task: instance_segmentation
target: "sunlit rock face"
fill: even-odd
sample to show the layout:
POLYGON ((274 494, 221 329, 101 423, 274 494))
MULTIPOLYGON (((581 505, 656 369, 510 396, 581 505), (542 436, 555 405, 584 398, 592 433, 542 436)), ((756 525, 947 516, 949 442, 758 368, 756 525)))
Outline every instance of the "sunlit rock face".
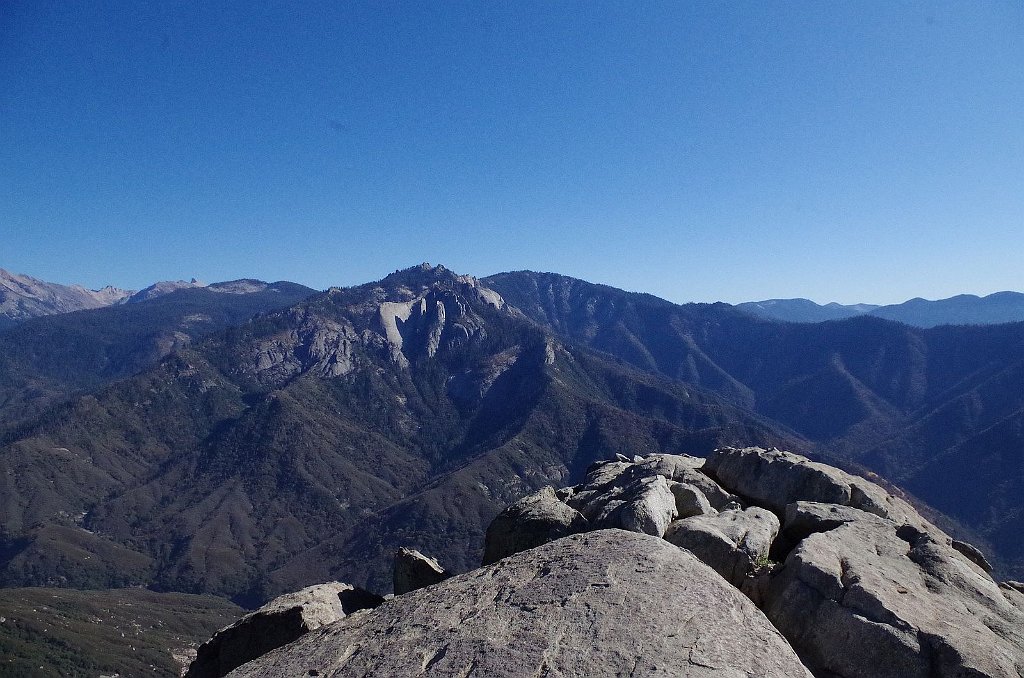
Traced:
MULTIPOLYGON (((507 507, 488 528, 483 567, 449 579, 434 576, 376 609, 342 619, 235 670, 235 676, 316 675, 327 676, 388 675, 601 676, 605 675, 903 677, 1024 675, 1024 583, 995 583, 979 549, 951 539, 908 504, 870 481, 786 451, 750 447, 717 449, 708 459, 659 454, 594 463, 580 484, 558 490, 544 488, 507 507)), ((435 562, 405 548, 421 562, 435 562)))

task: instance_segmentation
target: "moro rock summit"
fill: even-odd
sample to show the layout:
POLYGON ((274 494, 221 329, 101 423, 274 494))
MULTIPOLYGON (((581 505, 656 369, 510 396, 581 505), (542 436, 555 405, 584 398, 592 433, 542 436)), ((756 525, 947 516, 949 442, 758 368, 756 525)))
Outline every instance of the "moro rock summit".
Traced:
MULTIPOLYGON (((595 463, 578 486, 544 489, 509 506, 489 527, 483 566, 460 575, 423 580, 418 588, 319 625, 227 674, 240 677, 413 675, 432 676, 736 676, 849 678, 1018 677, 1024 674, 1024 583, 994 581, 977 549, 948 537, 905 502, 870 481, 792 453, 762 448, 721 448, 704 458, 661 454, 595 463)), ((224 634, 240 635, 245 625, 237 624, 219 633, 199 653, 208 655, 224 634)))

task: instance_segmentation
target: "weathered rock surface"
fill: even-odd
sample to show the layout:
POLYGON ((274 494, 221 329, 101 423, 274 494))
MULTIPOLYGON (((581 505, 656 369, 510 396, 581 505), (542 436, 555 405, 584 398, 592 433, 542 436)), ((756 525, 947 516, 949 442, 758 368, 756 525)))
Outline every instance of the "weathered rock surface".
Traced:
POLYGON ((826 503, 852 507, 900 522, 924 527, 925 522, 909 504, 899 498, 893 497, 880 487, 869 481, 828 465, 811 461, 805 457, 788 452, 755 448, 720 448, 712 453, 703 468, 705 472, 731 491, 779 515, 783 514, 787 505, 799 501, 826 503))
POLYGON ((340 581, 312 586, 277 598, 218 632, 198 649, 197 656, 185 674, 187 678, 215 678, 225 675, 233 669, 274 649, 290 643, 308 632, 341 619, 355 611, 374 607, 384 601, 379 597, 340 581))
POLYGON ((808 673, 786 641, 746 598, 690 554, 654 537, 617 530, 603 530, 569 537, 508 557, 497 563, 389 601, 370 613, 355 615, 308 634, 291 645, 238 668, 232 677, 325 676, 571 676, 790 677, 808 678, 808 673))
POLYGON ((436 559, 428 557, 416 550, 402 547, 396 552, 394 564, 393 583, 394 594, 401 595, 422 588, 433 585, 450 577, 452 575, 446 572, 436 559))
POLYGON ((950 542, 952 547, 980 567, 987 573, 991 574, 993 570, 992 565, 978 548, 968 543, 954 539, 950 542))
POLYGON ((819 678, 931 678, 989 676, 1024 677, 1024 583, 993 581, 985 555, 971 545, 951 539, 904 502, 869 481, 791 453, 756 448, 717 450, 707 463, 684 455, 653 455, 594 464, 580 485, 556 491, 549 487, 508 507, 488 528, 485 567, 392 600, 373 612, 346 618, 237 670, 239 676, 304 675, 542 675, 807 676, 792 649, 819 678))
POLYGON ((637 465, 647 473, 655 475, 661 475, 670 480, 685 480, 690 472, 701 468, 705 462, 703 458, 686 455, 662 454, 652 454, 639 461, 637 465))
POLYGON ((953 548, 928 533, 862 512, 860 518, 847 520, 827 531, 810 534, 794 549, 766 593, 765 612, 814 670, 845 677, 1005 676, 1015 678, 1024 675, 1024 616, 990 577, 953 548))
POLYGON ((599 528, 620 528, 625 530, 658 536, 663 536, 671 521, 677 517, 676 500, 664 477, 656 476, 639 479, 625 488, 620 497, 608 502, 598 511, 594 525, 599 528))
POLYGON ((741 508, 742 504, 737 496, 727 491, 703 472, 705 459, 686 455, 654 454, 648 456, 639 466, 643 473, 662 475, 671 481, 675 481, 698 489, 708 500, 711 506, 717 510, 726 510, 732 508, 741 508))
POLYGON ((814 502, 800 501, 787 505, 784 514, 783 529, 788 536, 797 541, 806 537, 813 533, 831 530, 845 523, 867 518, 870 514, 855 508, 833 504, 814 502))
POLYGON ((671 522, 677 517, 676 500, 665 477, 656 473, 643 463, 609 462, 594 467, 584 481, 567 500, 568 504, 579 511, 589 522, 593 529, 616 528, 662 537, 671 522))
POLYGON ((1005 598, 1024 614, 1024 583, 1013 581, 1000 583, 1000 589, 1005 598))
POLYGON ((561 501, 551 487, 545 487, 509 506, 492 521, 486 533, 483 564, 487 565, 513 554, 587 529, 587 520, 577 511, 561 501))
POLYGON ((672 523, 664 538, 674 545, 687 549, 738 588, 742 586, 745 579, 752 574, 756 566, 767 562, 770 548, 780 529, 780 523, 777 517, 765 509, 754 507, 743 510, 731 510, 711 515, 699 515, 672 523))
POLYGON ((700 515, 711 515, 717 512, 711 505, 705 494, 694 485, 670 481, 669 485, 675 499, 678 518, 682 519, 700 515))

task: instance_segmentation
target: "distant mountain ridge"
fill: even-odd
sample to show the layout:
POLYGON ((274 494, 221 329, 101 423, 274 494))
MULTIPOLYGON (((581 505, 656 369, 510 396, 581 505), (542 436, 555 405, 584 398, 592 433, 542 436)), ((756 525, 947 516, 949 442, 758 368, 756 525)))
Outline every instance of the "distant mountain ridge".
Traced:
POLYGON ((946 325, 989 325, 1024 321, 1024 293, 1004 291, 981 297, 975 295, 965 294, 939 300, 930 300, 915 298, 899 304, 887 305, 858 304, 844 305, 833 302, 822 305, 807 299, 774 299, 737 304, 736 307, 759 317, 787 322, 810 323, 838 320, 863 315, 869 315, 899 322, 916 327, 928 328, 946 325))
POLYGON ((130 376, 157 362, 160 358, 196 339, 221 329, 242 323, 259 314, 290 306, 317 292, 309 288, 288 282, 267 283, 247 280, 204 286, 188 286, 144 299, 131 298, 131 302, 74 312, 50 314, 17 322, 0 332, 0 428, 31 416, 77 392, 97 388, 112 381, 130 376))
POLYGON ((33 277, 0 269, 0 327, 30 318, 73 311, 98 308, 122 302, 132 295, 133 291, 108 286, 98 290, 90 290, 78 285, 67 286, 43 281, 33 277))
MULTIPOLYGON (((969 293, 939 300, 928 300, 918 297, 899 304, 881 305, 863 303, 846 305, 835 302, 820 304, 805 298, 773 299, 735 304, 737 308, 762 318, 786 322, 813 323, 870 315, 924 328, 946 325, 985 325, 1024 321, 1024 293, 1005 291, 981 297, 969 293)), ((138 291, 108 286, 98 290, 90 290, 78 285, 65 286, 0 269, 0 329, 30 318, 122 304, 138 303, 180 290, 201 288, 216 292, 239 294, 255 293, 267 289, 268 283, 254 279, 243 279, 207 284, 196 279, 160 281, 138 291)))
POLYGON ((44 281, 27 275, 13 273, 0 268, 0 330, 28 319, 116 305, 138 303, 180 290, 201 288, 216 292, 232 294, 245 294, 261 292, 267 289, 270 283, 253 279, 243 279, 207 284, 193 278, 189 281, 161 281, 137 291, 108 286, 97 290, 91 290, 79 285, 64 285, 44 281))
POLYGON ((865 314, 880 306, 869 304, 844 305, 834 302, 819 304, 808 299, 800 298, 791 299, 770 299, 761 301, 739 303, 736 307, 759 317, 787 322, 812 323, 843 319, 865 314))

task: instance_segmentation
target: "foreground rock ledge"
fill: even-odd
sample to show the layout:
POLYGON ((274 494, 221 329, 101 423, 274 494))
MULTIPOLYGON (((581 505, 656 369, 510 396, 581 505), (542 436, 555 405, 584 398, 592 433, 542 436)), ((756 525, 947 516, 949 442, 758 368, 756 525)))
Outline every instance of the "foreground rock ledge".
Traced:
POLYGON ((749 600, 691 554, 656 537, 619 530, 602 530, 564 538, 504 559, 499 562, 388 601, 373 611, 358 613, 309 633, 291 644, 244 665, 229 674, 237 677, 320 676, 617 676, 628 675, 698 677, 760 676, 770 678, 810 676, 788 643, 749 600))
POLYGON ((218 632, 198 649, 197 656, 185 674, 185 678, 219 678, 235 668, 278 647, 288 644, 308 632, 343 618, 348 614, 380 605, 383 599, 366 591, 341 582, 332 582, 312 586, 277 598, 218 632))

